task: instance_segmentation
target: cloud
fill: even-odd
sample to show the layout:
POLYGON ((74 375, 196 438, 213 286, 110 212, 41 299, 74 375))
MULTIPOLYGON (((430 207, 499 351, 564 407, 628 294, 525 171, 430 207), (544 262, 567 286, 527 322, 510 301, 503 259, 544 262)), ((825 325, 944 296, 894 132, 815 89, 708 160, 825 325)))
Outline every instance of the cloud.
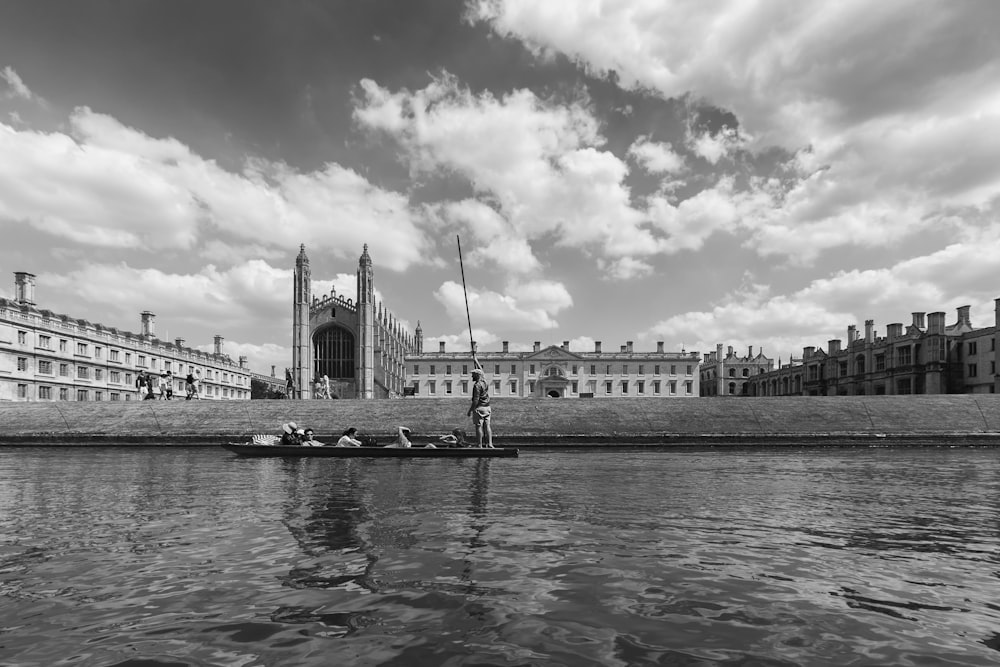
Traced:
MULTIPOLYGON (((522 282, 511 282, 502 293, 472 288, 468 289, 468 316, 472 318, 473 328, 477 326, 534 331, 558 328, 558 323, 553 317, 559 312, 571 306, 573 301, 568 291, 561 283, 545 280, 533 280, 522 282)), ((465 324, 467 317, 465 306, 465 294, 461 285, 452 281, 446 281, 435 291, 434 296, 444 307, 449 317, 453 322, 465 324)))
MULTIPOLYGON (((292 347, 269 343, 259 344, 242 342, 235 340, 226 339, 223 344, 223 352, 237 362, 241 356, 246 356, 248 367, 253 371, 267 376, 271 376, 271 367, 275 366, 275 377, 284 378, 284 369, 291 366, 292 354, 292 347)), ((196 346, 197 349, 210 353, 214 352, 214 342, 210 344, 204 344, 196 346)))
POLYGON ((381 267, 398 271, 425 260, 432 246, 419 210, 410 208, 407 196, 376 187, 355 172, 333 163, 306 174, 279 163, 249 158, 240 173, 229 172, 173 138, 154 138, 83 106, 70 116, 70 133, 45 133, 0 125, 0 225, 27 224, 49 234, 88 246, 151 251, 193 249, 202 239, 228 235, 228 256, 241 249, 251 250, 286 249, 302 242, 341 257, 352 257, 366 241, 381 267))
POLYGON ((670 142, 658 142, 650 141, 646 136, 641 136, 628 148, 628 155, 637 161, 647 171, 654 174, 678 174, 685 170, 685 160, 683 156, 675 152, 670 142))
POLYGON ((6 82, 4 96, 8 98, 21 98, 29 101, 35 97, 32 92, 10 65, 5 67, 0 72, 0 79, 6 82))

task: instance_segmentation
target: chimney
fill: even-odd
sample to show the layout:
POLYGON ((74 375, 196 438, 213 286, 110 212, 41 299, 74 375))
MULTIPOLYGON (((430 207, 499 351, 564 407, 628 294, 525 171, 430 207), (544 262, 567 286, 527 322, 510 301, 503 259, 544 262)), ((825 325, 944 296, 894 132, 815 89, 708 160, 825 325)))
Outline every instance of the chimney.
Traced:
POLYGON ((727 358, 733 356, 734 350, 732 346, 727 346, 727 358))
POLYGON ((848 349, 857 339, 857 330, 856 325, 848 325, 847 334, 847 341, 848 349))
POLYGON ((749 345, 748 348, 748 358, 752 359, 753 357, 753 350, 752 345, 749 345))
POLYGON ((508 353, 509 351, 509 342, 507 341, 503 341, 502 344, 502 349, 503 353, 508 353))
POLYGON ((874 322, 871 318, 865 321, 865 343, 870 345, 873 341, 873 326, 874 322))
POLYGON ((214 335, 214 353, 217 355, 223 355, 223 344, 224 338, 220 335, 214 335))
POLYGON ((703 353, 704 359, 704 364, 709 364, 710 360, 713 355, 713 353, 703 353))
POLYGON ((445 341, 440 341, 439 344, 439 353, 445 353, 446 345, 445 341))
POLYGON ((931 334, 942 334, 944 331, 945 312, 934 312, 927 315, 928 321, 927 329, 926 333, 931 334))
POLYGON ((540 342, 536 340, 533 344, 533 351, 535 352, 539 352, 540 350, 540 342))
POLYGON ((662 341, 658 341, 657 344, 657 353, 663 353, 664 351, 664 342, 662 341))
POLYGON ((569 341, 563 341, 562 349, 566 351, 569 351, 569 341))
POLYGON ((903 326, 902 323, 893 323, 888 325, 887 326, 887 337, 890 342, 902 336, 902 330, 903 326))
POLYGON ((180 338, 176 338, 174 342, 176 347, 180 348, 184 346, 185 340, 186 339, 180 338))
POLYGON ((620 351, 621 353, 625 353, 626 351, 626 345, 621 345, 620 347, 620 351))
POLYGON ((633 342, 628 340, 626 344, 627 350, 625 350, 629 353, 633 353, 633 342))
POLYGON ((925 312, 912 312, 912 326, 921 329, 925 328, 925 312))
POLYGON ((242 370, 247 368, 248 361, 248 357, 244 355, 240 355, 242 356, 239 356, 239 366, 242 370))
POLYGON ((271 377, 276 377, 276 365, 271 365, 271 377))
POLYGON ((601 341, 595 341, 595 347, 594 352, 598 354, 602 352, 602 345, 601 341))
POLYGON ((841 348, 841 339, 833 339, 828 341, 828 354, 832 356, 840 352, 841 348))
POLYGON ((153 337, 155 332, 155 315, 149 311, 143 311, 141 314, 141 335, 145 337, 153 337))
POLYGON ((24 305, 35 305, 35 298, 34 294, 35 284, 35 275, 25 272, 15 272, 15 296, 14 300, 18 303, 24 305))
POLYGON ((813 354, 815 350, 815 346, 808 346, 803 348, 803 358, 806 359, 810 358, 813 354))
POLYGON ((958 318, 958 324, 966 324, 971 326, 970 315, 970 305, 965 305, 957 308, 958 318))

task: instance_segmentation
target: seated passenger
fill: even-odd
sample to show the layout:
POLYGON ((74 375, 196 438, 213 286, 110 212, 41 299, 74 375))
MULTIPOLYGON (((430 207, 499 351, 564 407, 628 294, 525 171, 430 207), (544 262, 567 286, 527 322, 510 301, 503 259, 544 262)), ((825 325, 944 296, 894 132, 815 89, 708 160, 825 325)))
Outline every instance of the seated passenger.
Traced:
POLYGON ((325 446, 325 443, 319 441, 314 439, 314 431, 310 428, 306 428, 302 433, 302 440, 301 444, 304 446, 325 446))
POLYGON ((357 433, 357 428, 351 427, 344 431, 342 435, 338 441, 336 446, 341 447, 358 447, 363 446, 361 441, 354 437, 357 433))
POLYGON ((298 433, 298 427, 293 421, 282 425, 283 435, 282 433, 280 444, 288 446, 297 446, 301 444, 301 437, 298 433))
POLYGON ((439 437, 439 441, 445 446, 454 448, 467 447, 471 446, 469 442, 466 441, 466 435, 464 430, 456 427, 450 434, 444 435, 439 437))
POLYGON ((411 443, 406 436, 410 433, 410 429, 403 426, 398 426, 396 439, 390 445, 384 446, 387 448, 407 448, 411 447, 411 443))

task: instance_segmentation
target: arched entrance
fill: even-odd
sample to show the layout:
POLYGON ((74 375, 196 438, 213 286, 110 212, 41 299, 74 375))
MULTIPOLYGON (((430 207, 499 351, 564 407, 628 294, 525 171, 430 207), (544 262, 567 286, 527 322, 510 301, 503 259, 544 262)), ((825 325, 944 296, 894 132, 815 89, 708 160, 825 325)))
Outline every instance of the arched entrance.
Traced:
POLYGON ((313 365, 314 377, 318 378, 326 375, 333 381, 355 381, 355 338, 352 332, 338 326, 328 326, 316 332, 313 336, 313 365))
POLYGON ((543 370, 543 374, 539 381, 541 395, 548 398, 563 398, 566 396, 568 380, 565 376, 565 371, 558 365, 552 365, 543 370))
POLYGON ((560 390, 552 389, 547 391, 546 396, 550 398, 561 398, 562 394, 560 390))

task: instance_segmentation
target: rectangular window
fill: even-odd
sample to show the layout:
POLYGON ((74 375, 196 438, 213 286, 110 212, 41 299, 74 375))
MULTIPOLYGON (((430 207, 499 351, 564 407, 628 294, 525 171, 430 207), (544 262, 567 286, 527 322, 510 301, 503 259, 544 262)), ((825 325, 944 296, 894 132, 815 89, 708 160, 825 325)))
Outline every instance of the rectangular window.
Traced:
POLYGON ((844 377, 848 375, 848 365, 847 361, 841 361, 839 363, 839 367, 840 377, 844 377))
POLYGON ((27 342, 27 333, 24 331, 17 331, 18 340, 19 345, 25 345, 27 342))
POLYGON ((47 386, 38 386, 38 398, 44 400, 49 400, 52 398, 52 394, 51 387, 47 386))
POLYGON ((228 398, 228 388, 224 387, 222 390, 222 394, 223 398, 228 398))
POLYGON ((103 373, 102 369, 98 368, 94 368, 94 379, 97 381, 101 381, 103 378, 103 373))
POLYGON ((990 373, 993 375, 997 374, 996 373, 996 362, 991 360, 990 365, 990 373))
POLYGON ((50 349, 51 345, 51 337, 47 335, 39 335, 38 344, 39 347, 47 349, 50 349))
POLYGON ((17 370, 22 372, 27 370, 28 360, 26 357, 17 357, 17 370))
POLYGON ((38 363, 38 373, 43 374, 49 375, 53 374, 53 366, 51 361, 40 360, 38 363))
POLYGON ((467 364, 462 365, 462 374, 467 376, 469 372, 469 368, 467 364))
POLYGON ((69 401, 69 389, 64 387, 59 389, 59 400, 64 401, 69 401))
POLYGON ((509 391, 510 395, 516 395, 517 391, 517 382, 516 380, 512 380, 509 384, 509 391))
POLYGON ((110 382, 116 384, 120 384, 121 380, 121 375, 120 371, 110 371, 109 375, 110 377, 110 382))
POLYGON ((137 366, 142 368, 146 368, 147 366, 147 360, 145 355, 138 355, 137 358, 137 366))
POLYGON ((68 341, 64 339, 60 339, 59 344, 59 351, 64 353, 67 352, 68 348, 68 341))
POLYGON ((76 350, 77 355, 87 355, 87 345, 84 343, 77 343, 76 350))
MULTIPOLYGON (((131 386, 133 381, 133 377, 131 373, 126 373, 125 376, 125 384, 131 386)), ((178 382, 178 388, 180 391, 180 382, 178 382)))
POLYGON ((529 374, 534 375, 536 371, 535 369, 535 365, 534 364, 530 364, 529 369, 529 374))
POLYGON ((968 355, 973 356, 977 354, 977 341, 969 341, 968 344, 968 355))
POLYGON ((113 392, 109 394, 109 400, 114 401, 119 401, 120 399, 120 394, 116 392, 113 392))
POLYGON ((28 384, 17 384, 17 394, 18 398, 28 398, 28 384))
POLYGON ((500 380, 494 380, 493 385, 494 392, 499 395, 501 389, 501 385, 500 380))
POLYGON ((578 373, 578 366, 576 365, 572 365, 572 375, 577 375, 578 373))
POLYGON ((449 363, 447 366, 446 364, 446 375, 451 375, 452 373, 452 367, 449 363))
POLYGON ((593 363, 590 367, 590 375, 596 375, 596 365, 593 365, 593 363))
POLYGON ((645 383, 642 381, 638 381, 637 384, 637 394, 644 394, 645 383))
POLYGON ((76 401, 87 401, 89 397, 89 392, 84 389, 77 389, 77 395, 76 401))
POLYGON ((500 364, 495 364, 494 371, 494 375, 499 375, 501 371, 500 370, 500 364))
POLYGON ((172 369, 172 362, 168 360, 169 361, 164 361, 164 371, 171 371, 172 369))
MULTIPOLYGON (((127 365, 131 365, 132 361, 132 354, 129 352, 125 352, 125 364, 127 365)), ((193 371, 193 367, 191 367, 192 372, 193 371)))
POLYGON ((669 384, 669 393, 674 396, 677 392, 677 382, 675 381, 670 381, 669 384))
POLYGON ((117 362, 119 361, 119 350, 114 349, 109 351, 109 357, 110 361, 117 362))
POLYGON ((622 381, 621 386, 621 390, 623 395, 628 394, 629 386, 629 385, 628 381, 622 381))
POLYGON ((686 375, 691 376, 692 374, 693 366, 691 365, 687 365, 686 368, 686 375))
POLYGON ((610 381, 606 381, 605 384, 605 394, 610 395, 612 392, 612 382, 610 381))
POLYGON ((968 377, 977 377, 977 364, 973 363, 968 365, 968 377))
POLYGON ((534 393, 535 386, 535 382, 530 380, 527 384, 527 392, 529 395, 533 395, 534 393))
POLYGON ((606 375, 611 375, 612 373, 612 368, 610 364, 607 364, 606 367, 606 375))
POLYGON ((659 382, 658 380, 653 382, 653 392, 656 396, 660 394, 660 380, 659 382))
POLYGON ((413 373, 416 375, 420 373, 419 366, 419 364, 415 364, 413 367, 413 373))
POLYGON ((516 374, 516 365, 512 363, 510 372, 513 376, 513 374, 516 374))
POLYGON ((907 346, 898 348, 897 352, 898 358, 898 365, 910 365, 912 360, 912 351, 910 346, 907 346))
POLYGON ((94 357, 99 360, 102 356, 102 348, 98 346, 94 346, 94 357))
POLYGON ((875 367, 877 371, 881 371, 885 370, 885 354, 877 354, 875 357, 875 367))
POLYGON ((644 365, 640 364, 638 367, 638 374, 640 375, 644 375, 644 365))
POLYGON ((686 381, 685 384, 685 391, 687 395, 691 395, 693 390, 693 381, 686 381))
POLYGON ((449 381, 445 381, 445 394, 447 395, 451 395, 452 393, 452 383, 449 379, 449 381))
POLYGON ((61 363, 59 366, 59 375, 62 377, 69 377, 69 365, 65 363, 61 363))
POLYGON ((428 382, 428 393, 432 395, 436 393, 436 381, 433 381, 433 380, 428 382))
POLYGON ((671 365, 670 366, 670 374, 672 375, 676 375, 676 366, 677 365, 673 364, 671 365))
POLYGON ((571 384, 571 391, 574 395, 578 393, 578 382, 574 380, 571 384))
POLYGON ((436 375, 436 366, 432 363, 429 367, 429 375, 436 375))
POLYGON ((627 364, 623 364, 622 369, 622 373, 623 375, 627 375, 628 373, 628 366, 627 364))
POLYGON ((461 390, 463 394, 468 394, 468 381, 463 380, 461 383, 461 390))
POLYGON ((94 398, 95 401, 102 401, 103 399, 103 392, 101 391, 95 391, 94 398))
POLYGON ((89 379, 89 369, 84 366, 77 366, 77 379, 89 379))

